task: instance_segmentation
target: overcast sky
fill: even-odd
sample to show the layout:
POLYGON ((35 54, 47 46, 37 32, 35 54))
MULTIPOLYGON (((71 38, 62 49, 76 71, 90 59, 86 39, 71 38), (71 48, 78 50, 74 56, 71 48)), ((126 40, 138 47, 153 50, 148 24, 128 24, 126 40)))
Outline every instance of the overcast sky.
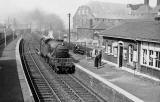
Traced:
MULTIPOLYGON (((19 11, 30 10, 37 8, 41 9, 46 12, 51 13, 55 13, 59 15, 64 21, 67 20, 68 20, 67 17, 67 13, 71 12, 72 17, 73 16, 75 12, 78 7, 79 6, 85 4, 90 1, 94 1, 92 0, 0 0, 0 10, 1 16, 0 14, 0 19, 5 15, 19 11)), ((133 3, 131 4, 138 3, 143 3, 144 0, 95 0, 98 1, 109 2, 116 3, 120 3, 124 4, 133 3)), ((154 6, 156 4, 156 0, 150 0, 150 5, 154 6)))

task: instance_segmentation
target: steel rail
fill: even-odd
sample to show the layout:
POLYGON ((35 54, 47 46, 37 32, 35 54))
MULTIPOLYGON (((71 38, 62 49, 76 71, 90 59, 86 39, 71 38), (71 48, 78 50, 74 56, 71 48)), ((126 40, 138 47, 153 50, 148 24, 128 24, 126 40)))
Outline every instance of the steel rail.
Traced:
MULTIPOLYGON (((75 90, 77 88, 72 88, 72 86, 70 86, 70 83, 67 83, 66 80, 63 80, 63 77, 62 77, 57 74, 55 76, 55 80, 56 78, 57 82, 61 82, 58 84, 66 86, 67 88, 73 92, 73 96, 74 94, 77 98, 78 96, 79 101, 81 102, 85 102, 85 98, 86 100, 87 98, 80 96, 82 95, 80 95, 76 93, 80 93, 75 90)), ((75 81, 81 86, 85 89, 84 90, 88 91, 91 97, 90 98, 93 96, 95 98, 101 102, 101 101, 104 102, 105 100, 99 96, 95 96, 98 95, 90 90, 92 89, 88 89, 85 85, 80 82, 76 80, 77 79, 72 77, 74 76, 69 75, 69 77, 70 77, 75 81)), ((53 76, 55 73, 50 65, 48 65, 48 62, 47 64, 43 59, 43 63, 46 63, 47 66, 50 66, 45 68, 48 68, 49 71, 53 73, 54 73, 53 76)), ((67 93, 72 97, 71 93, 70 93, 66 91, 66 93, 67 93)), ((33 48, 33 49, 37 47, 35 45, 31 47, 33 48)), ((72 100, 74 100, 73 98, 72 100)), ((38 57, 37 58, 38 60, 38 57)))
POLYGON ((24 55, 24 49, 25 51, 24 46, 24 42, 20 42, 23 44, 21 45, 22 49, 21 47, 22 52, 21 53, 22 59, 24 63, 25 68, 27 72, 27 75, 29 79, 28 79, 30 82, 33 88, 33 92, 34 91, 38 102, 40 102, 40 99, 37 92, 33 82, 31 76, 27 67, 27 61, 25 60, 25 56, 26 52, 24 55))
POLYGON ((48 86, 52 91, 52 92, 57 99, 57 101, 61 102, 60 98, 58 97, 54 91, 46 78, 40 70, 36 62, 35 61, 35 60, 32 55, 31 52, 30 46, 29 48, 29 54, 36 67, 38 70, 38 71, 45 81, 48 86))

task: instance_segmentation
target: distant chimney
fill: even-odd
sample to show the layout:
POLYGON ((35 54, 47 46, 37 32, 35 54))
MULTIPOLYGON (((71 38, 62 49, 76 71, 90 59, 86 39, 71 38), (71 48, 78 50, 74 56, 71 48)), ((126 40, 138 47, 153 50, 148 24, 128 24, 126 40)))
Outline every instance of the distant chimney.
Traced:
POLYGON ((160 9, 159 9, 155 18, 155 20, 159 22, 160 20, 160 9))
MULTIPOLYGON (((149 5, 149 0, 144 0, 144 4, 147 5, 149 5)), ((157 0, 157 1, 158 1, 159 0, 157 0)))
POLYGON ((157 0, 157 6, 159 6, 160 4, 160 0, 157 0))
POLYGON ((157 15, 158 16, 160 17, 160 10, 159 8, 157 15))
POLYGON ((93 19, 90 19, 89 23, 90 21, 90 28, 94 27, 93 26, 93 19))

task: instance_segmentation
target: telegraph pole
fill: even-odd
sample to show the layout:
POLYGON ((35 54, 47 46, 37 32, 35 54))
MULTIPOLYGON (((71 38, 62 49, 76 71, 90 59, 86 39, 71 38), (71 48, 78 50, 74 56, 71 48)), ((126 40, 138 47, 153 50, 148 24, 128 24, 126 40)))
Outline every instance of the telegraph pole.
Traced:
POLYGON ((16 22, 14 17, 13 22, 13 26, 12 24, 13 30, 12 28, 13 32, 13 39, 14 41, 15 31, 16 22))
POLYGON ((6 24, 4 27, 4 31, 5 43, 5 48, 6 46, 6 24))
POLYGON ((68 14, 69 18, 69 36, 68 34, 69 38, 69 49, 70 47, 70 18, 71 14, 70 13, 68 14))

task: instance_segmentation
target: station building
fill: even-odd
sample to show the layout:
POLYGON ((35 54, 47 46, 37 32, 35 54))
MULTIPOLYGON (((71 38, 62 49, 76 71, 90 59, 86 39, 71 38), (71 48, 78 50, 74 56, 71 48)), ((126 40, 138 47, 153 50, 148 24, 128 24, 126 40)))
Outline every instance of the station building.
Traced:
POLYGON ((103 45, 105 46, 104 57, 103 55, 104 60, 106 60, 114 64, 118 67, 125 67, 137 70, 138 71, 155 77, 160 78, 160 28, 160 23, 157 21, 143 21, 137 20, 139 21, 130 21, 123 24, 104 31, 100 33, 101 38, 103 38, 103 45))

